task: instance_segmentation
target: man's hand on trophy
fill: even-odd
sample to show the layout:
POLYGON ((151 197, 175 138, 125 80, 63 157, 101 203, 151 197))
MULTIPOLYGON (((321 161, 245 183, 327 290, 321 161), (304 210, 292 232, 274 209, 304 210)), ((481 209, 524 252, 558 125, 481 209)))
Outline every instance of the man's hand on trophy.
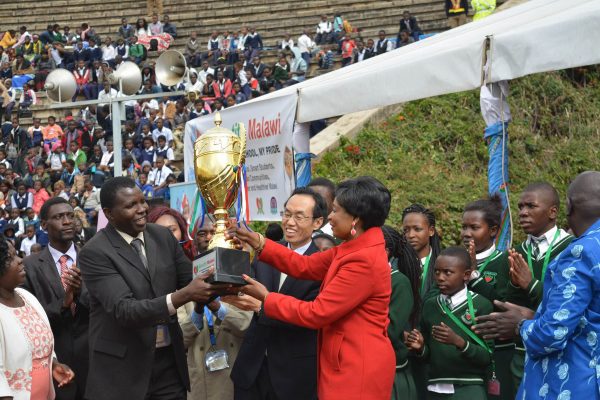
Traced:
POLYGON ((188 302, 193 301, 201 304, 205 304, 213 300, 217 297, 223 294, 227 294, 232 285, 228 284, 210 284, 205 281, 214 273, 214 268, 210 268, 209 270, 196 277, 185 287, 175 292, 171 296, 171 300, 174 307, 177 308, 188 302))
POLYGON ((249 230, 247 227, 243 226, 238 227, 237 221, 234 219, 230 219, 227 223, 227 230, 225 234, 225 238, 233 242, 237 249, 249 251, 251 247, 251 249, 255 249, 261 244, 260 234, 249 230))

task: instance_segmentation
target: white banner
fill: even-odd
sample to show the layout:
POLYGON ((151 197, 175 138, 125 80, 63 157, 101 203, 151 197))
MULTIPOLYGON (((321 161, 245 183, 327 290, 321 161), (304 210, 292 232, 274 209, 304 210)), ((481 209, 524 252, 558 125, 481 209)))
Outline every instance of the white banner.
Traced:
MULTIPOLYGON (((246 167, 247 171, 249 218, 254 221, 280 221, 283 210, 283 205, 295 187, 294 177, 293 134, 297 95, 293 93, 263 100, 259 99, 246 104, 223 110, 221 114, 223 127, 231 130, 235 123, 243 123, 246 129, 247 139, 246 167)), ((214 127, 214 115, 207 115, 188 122, 185 127, 184 146, 184 163, 186 182, 195 182, 193 144, 201 134, 214 127)))

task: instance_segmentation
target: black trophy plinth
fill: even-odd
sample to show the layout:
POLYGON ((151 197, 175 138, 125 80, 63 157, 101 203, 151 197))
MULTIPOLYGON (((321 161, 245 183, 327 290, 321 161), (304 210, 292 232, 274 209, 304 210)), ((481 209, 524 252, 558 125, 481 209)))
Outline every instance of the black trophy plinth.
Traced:
POLYGON ((194 259, 193 264, 193 276, 195 277, 214 266, 214 274, 206 281, 210 283, 226 283, 236 285, 244 285, 247 283, 242 279, 242 274, 251 275, 250 260, 250 254, 245 251, 220 247, 216 247, 203 253, 194 259))

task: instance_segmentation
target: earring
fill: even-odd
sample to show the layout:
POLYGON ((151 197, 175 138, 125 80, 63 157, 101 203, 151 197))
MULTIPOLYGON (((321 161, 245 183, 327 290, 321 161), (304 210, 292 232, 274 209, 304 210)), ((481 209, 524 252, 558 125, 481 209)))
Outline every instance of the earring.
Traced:
POLYGON ((356 232, 357 234, 355 227, 356 222, 354 221, 352 222, 352 226, 351 233, 350 231, 352 237, 356 236, 356 232))

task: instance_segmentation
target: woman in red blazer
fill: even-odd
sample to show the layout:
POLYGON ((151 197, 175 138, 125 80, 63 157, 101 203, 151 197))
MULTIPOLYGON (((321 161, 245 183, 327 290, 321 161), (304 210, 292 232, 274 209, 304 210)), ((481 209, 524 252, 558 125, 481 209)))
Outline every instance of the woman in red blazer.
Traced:
POLYGON ((325 252, 303 256, 244 228, 233 229, 231 233, 239 239, 239 244, 247 244, 253 247, 261 260, 298 279, 323 281, 319 295, 314 301, 308 302, 277 293, 269 293, 263 285, 244 275, 248 285, 240 290, 264 302, 261 309, 268 317, 313 329, 318 329, 318 396, 320 400, 349 399, 389 400, 395 371, 395 355, 387 334, 388 312, 391 290, 390 268, 387 259, 383 235, 380 228, 384 223, 389 212, 391 196, 387 188, 373 177, 359 177, 341 183, 337 189, 332 211, 328 218, 335 237, 342 239, 344 243, 325 252))

